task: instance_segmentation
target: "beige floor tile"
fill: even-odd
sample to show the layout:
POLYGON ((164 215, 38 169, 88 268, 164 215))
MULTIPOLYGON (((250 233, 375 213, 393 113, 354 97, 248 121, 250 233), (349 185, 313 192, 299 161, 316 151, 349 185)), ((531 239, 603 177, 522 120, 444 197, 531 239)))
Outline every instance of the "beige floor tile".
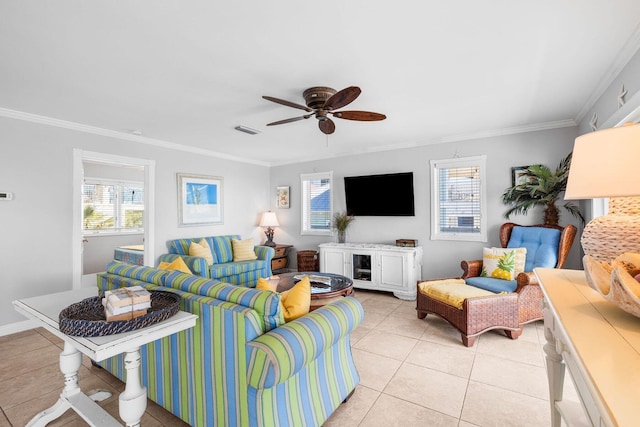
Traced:
POLYGON ((352 331, 350 335, 351 345, 353 345, 358 342, 361 338, 367 335, 372 329, 365 327, 361 325, 352 331))
POLYGON ((463 406, 468 380, 463 378, 407 363, 403 363, 385 389, 384 393, 448 415, 457 418, 459 417, 463 406))
POLYGON ((404 318, 409 319, 417 319, 416 305, 416 301, 402 301, 395 309, 391 314, 391 316, 404 318))
POLYGON ((471 380, 517 392, 548 401, 549 396, 548 391, 548 385, 545 368, 493 356, 477 352, 470 378, 471 380), (497 371, 501 375, 496 375, 497 371))
POLYGON ((401 365, 400 361, 354 348, 353 347, 352 351, 356 367, 360 376, 360 384, 373 390, 382 391, 401 365))
MULTIPOLYGON (((60 349, 55 346, 51 345, 15 355, 5 358, 0 358, 0 381, 15 377, 28 372, 35 366, 40 366, 59 365, 59 359, 60 349)), ((54 369, 58 369, 54 366, 54 369)))
POLYGON ((0 359, 4 359, 22 355, 31 351, 37 350, 51 345, 51 342, 39 334, 32 334, 24 335, 11 340, 5 340, 0 346, 0 359))
POLYGON ((378 399, 363 421, 361 426, 372 427, 403 427, 418 426, 441 427, 454 427, 458 425, 458 420, 455 418, 394 397, 383 394, 378 399))
POLYGON ((394 311, 400 304, 399 302, 392 302, 385 299, 378 298, 376 297, 372 297, 361 303, 366 313, 376 312, 381 314, 388 315, 394 311))
POLYGON ((363 320, 360 326, 368 329, 372 329, 376 327, 386 319, 387 315, 375 312, 369 312, 365 311, 365 315, 363 320))
POLYGON ((542 347, 538 344, 529 341, 519 340, 512 340, 503 335, 492 333, 484 333, 476 344, 478 353, 483 353, 506 359, 522 362, 537 366, 544 367, 544 363, 542 347))
POLYGON ((523 326, 523 332, 517 340, 523 340, 532 342, 536 344, 540 344, 538 335, 538 331, 535 322, 533 322, 523 326))
POLYGON ((460 332, 455 328, 445 321, 437 316, 433 315, 429 315, 424 319, 422 319, 428 326, 424 333, 420 338, 420 340, 424 340, 467 350, 468 351, 475 352, 477 348, 477 343, 471 347, 466 347, 463 345, 460 332))
POLYGON ((395 334, 373 330, 353 345, 353 347, 373 353, 403 361, 419 340, 406 337, 395 334))
POLYGON ((471 381, 468 388, 461 419, 480 426, 544 427, 550 425, 550 413, 548 401, 484 384, 471 381))
POLYGON ((405 362, 436 370, 442 372, 465 378, 468 378, 471 372, 474 361, 475 353, 465 349, 448 346, 433 342, 419 341, 405 360, 405 362))
POLYGON ((342 404, 323 425, 323 427, 357 427, 371 408, 380 395, 380 392, 363 386, 359 385, 351 397, 348 402, 342 404))
POLYGON ((411 338, 418 339, 421 337, 428 326, 425 322, 415 317, 411 319, 399 317, 395 317, 391 315, 378 325, 377 330, 379 331, 397 334, 411 338))

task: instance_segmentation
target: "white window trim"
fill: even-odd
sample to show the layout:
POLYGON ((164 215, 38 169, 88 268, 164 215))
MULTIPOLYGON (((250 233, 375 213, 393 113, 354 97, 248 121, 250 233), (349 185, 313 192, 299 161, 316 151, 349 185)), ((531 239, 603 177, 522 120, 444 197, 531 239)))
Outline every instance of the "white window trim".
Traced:
POLYGON ((333 200, 335 189, 335 184, 333 178, 333 171, 326 172, 321 172, 305 174, 300 174, 301 194, 300 208, 301 222, 301 228, 300 235, 331 236, 333 233, 331 227, 327 230, 310 230, 305 227, 309 219, 305 217, 305 205, 304 186, 306 181, 321 179, 328 179, 330 182, 330 195, 329 206, 330 218, 333 218, 334 208, 333 200))
POLYGON ((481 156, 436 160, 430 160, 431 178, 432 183, 431 194, 431 204, 432 208, 431 217, 431 240, 472 241, 487 242, 486 195, 486 154, 481 156), (438 169, 445 168, 464 167, 467 166, 480 166, 480 233, 476 234, 450 232, 446 233, 440 231, 439 223, 440 213, 439 186, 439 178, 438 169))

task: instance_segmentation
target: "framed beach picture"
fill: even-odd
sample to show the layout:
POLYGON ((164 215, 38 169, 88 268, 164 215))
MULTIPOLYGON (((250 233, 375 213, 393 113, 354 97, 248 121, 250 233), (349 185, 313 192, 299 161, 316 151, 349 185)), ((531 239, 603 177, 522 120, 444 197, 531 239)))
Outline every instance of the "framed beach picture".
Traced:
POLYGON ((526 174, 528 171, 529 166, 520 166, 516 167, 511 167, 512 173, 512 186, 514 186, 523 184, 527 183, 528 178, 526 174))
POLYGON ((276 204, 277 208, 282 208, 286 209, 290 208, 290 186, 277 186, 277 197, 276 204))
POLYGON ((179 224, 181 226, 211 224, 223 224, 223 178, 198 175, 183 174, 177 173, 178 194, 179 224))

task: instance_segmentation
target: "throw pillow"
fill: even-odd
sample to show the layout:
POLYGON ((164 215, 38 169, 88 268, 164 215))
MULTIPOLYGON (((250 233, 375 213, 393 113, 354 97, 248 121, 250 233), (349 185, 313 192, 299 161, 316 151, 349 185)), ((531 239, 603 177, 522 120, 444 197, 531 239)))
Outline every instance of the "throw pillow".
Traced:
POLYGON ((189 274, 193 274, 184 261, 181 257, 178 257, 171 262, 161 262, 157 268, 161 270, 180 271, 189 274))
POLYGON ((290 289, 281 293, 281 303, 285 321, 286 322, 296 319, 308 313, 310 309, 311 289, 310 281, 308 277, 305 277, 290 289))
POLYGON ((200 242, 191 242, 189 249, 189 255, 199 257, 205 258, 206 261, 209 266, 213 264, 213 256, 210 247, 205 239, 201 239, 200 242))
POLYGON ((252 238, 247 239, 243 240, 232 239, 233 257, 233 262, 253 260, 257 259, 254 249, 254 242, 252 238))
POLYGON ((272 280, 264 278, 259 278, 256 287, 256 289, 262 290, 266 290, 274 292, 276 292, 277 287, 278 283, 278 280, 272 280))
POLYGON ((514 280, 518 274, 524 271, 526 256, 526 248, 494 248, 483 248, 483 264, 481 276, 507 280, 514 280))

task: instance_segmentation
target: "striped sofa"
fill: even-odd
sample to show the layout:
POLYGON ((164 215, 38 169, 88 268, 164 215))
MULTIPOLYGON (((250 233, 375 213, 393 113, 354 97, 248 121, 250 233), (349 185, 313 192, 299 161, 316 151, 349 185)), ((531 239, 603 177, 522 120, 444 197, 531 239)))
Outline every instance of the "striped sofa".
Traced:
MULTIPOLYGON (((142 347, 142 380, 151 399, 192 426, 320 426, 350 394, 359 382, 350 347, 350 332, 363 321, 363 308, 355 298, 349 297, 327 305, 291 322, 283 323, 278 294, 228 284, 197 276, 112 261, 98 277, 98 286, 100 293, 123 286, 141 285, 149 289, 173 292, 181 295, 181 309, 197 314, 199 318, 195 327, 142 347)), ((121 355, 102 362, 103 367, 123 381, 126 376, 121 355)))
POLYGON ((187 265, 194 274, 241 286, 255 287, 258 278, 271 276, 271 261, 275 253, 274 249, 266 246, 255 246, 256 260, 233 262, 232 239, 242 240, 239 235, 225 235, 221 236, 214 236, 178 239, 169 241, 169 253, 161 255, 158 262, 171 262, 178 257, 182 257, 187 265), (203 238, 207 241, 213 256, 213 265, 208 266, 205 258, 189 256, 189 247, 192 242, 200 242, 203 238))

